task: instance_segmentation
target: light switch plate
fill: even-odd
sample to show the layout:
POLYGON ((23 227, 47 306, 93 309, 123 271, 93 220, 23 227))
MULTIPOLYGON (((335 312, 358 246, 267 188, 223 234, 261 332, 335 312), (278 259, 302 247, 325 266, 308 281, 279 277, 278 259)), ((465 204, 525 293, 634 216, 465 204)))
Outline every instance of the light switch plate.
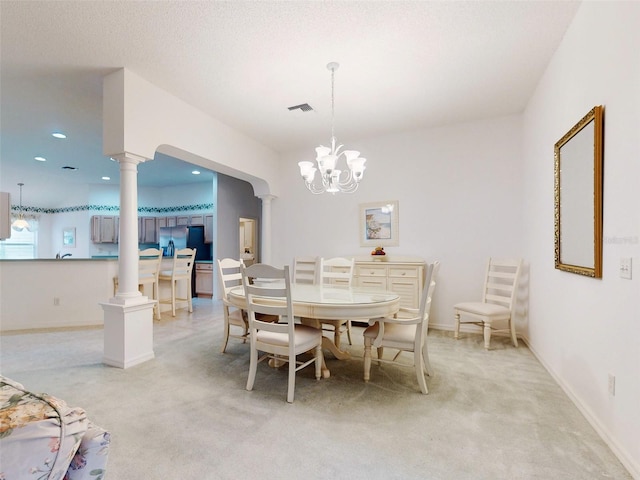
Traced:
POLYGON ((628 257, 621 257, 620 262, 620 278, 627 279, 632 279, 632 258, 628 257))

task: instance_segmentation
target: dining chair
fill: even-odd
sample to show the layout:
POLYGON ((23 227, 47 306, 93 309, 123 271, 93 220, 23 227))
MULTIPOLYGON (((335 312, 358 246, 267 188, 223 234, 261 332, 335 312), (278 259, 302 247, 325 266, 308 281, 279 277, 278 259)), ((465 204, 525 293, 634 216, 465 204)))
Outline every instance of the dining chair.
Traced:
POLYGON ((429 359, 427 341, 430 310, 436 283, 437 274, 440 267, 440 262, 436 261, 426 266, 425 284, 420 303, 420 309, 401 307, 396 317, 372 319, 370 321, 371 325, 363 331, 364 341, 364 381, 369 382, 372 357, 372 346, 377 348, 377 363, 390 363, 414 368, 420 389, 423 394, 429 394, 425 378, 425 373, 430 376, 433 372, 429 359), (383 358, 384 347, 399 350, 392 359, 383 358), (409 364, 398 359, 403 352, 413 353, 413 363, 409 364))
POLYGON ((266 359, 272 359, 279 364, 288 361, 288 379, 287 402, 292 403, 294 399, 296 372, 315 362, 315 379, 320 379, 323 362, 322 343, 322 331, 307 325, 298 324, 294 322, 289 266, 280 269, 264 264, 255 264, 248 267, 241 265, 242 283, 246 298, 249 326, 250 350, 250 367, 246 389, 250 391, 254 385, 258 363, 266 359), (268 316, 279 316, 279 322, 265 322, 256 317, 258 313, 268 316), (313 350, 313 358, 297 361, 297 356, 313 350), (255 277, 268 281, 252 284, 255 277), (265 352, 262 356, 258 352, 265 352))
POLYGON ((241 267, 244 263, 242 259, 238 260, 227 258, 217 260, 220 283, 222 290, 222 295, 224 318, 224 325, 223 340, 221 352, 225 352, 229 337, 241 339, 245 344, 248 336, 248 323, 246 311, 233 306, 228 299, 228 291, 235 287, 241 285, 242 281, 241 267), (242 334, 231 333, 231 327, 238 327, 242 329, 242 334))
POLYGON ((481 301, 458 303, 454 305, 455 327, 454 338, 459 339, 460 323, 470 323, 483 327, 485 349, 489 349, 492 332, 508 332, 515 347, 518 347, 514 318, 519 278, 522 266, 522 259, 516 258, 501 259, 489 258, 487 264, 481 301), (507 325, 503 328, 498 328, 496 324, 507 325))
MULTIPOLYGON (((330 259, 320 258, 319 275, 319 282, 324 285, 341 286, 346 286, 351 287, 353 282, 353 276, 355 265, 355 259, 351 258, 335 257, 330 259)), ((339 349, 340 345, 340 337, 342 332, 346 330, 349 345, 352 345, 352 320, 347 320, 343 321, 339 320, 335 321, 323 321, 323 323, 328 323, 333 326, 334 338, 334 342, 339 349)))
POLYGON ((320 258, 311 256, 299 256, 294 258, 293 274, 292 283, 297 284, 309 284, 314 285, 318 283, 318 276, 320 268, 320 258))
POLYGON ((192 297, 192 285, 191 280, 195 257, 196 253, 196 249, 184 248, 184 249, 175 249, 172 264, 172 269, 161 271, 159 275, 159 281, 170 281, 171 293, 171 298, 160 299, 160 303, 171 304, 172 310, 172 316, 175 316, 176 302, 186 302, 189 312, 193 312, 192 297), (186 289, 186 297, 177 297, 177 283, 184 280, 186 289))
MULTIPOLYGON (((162 258, 162 253, 161 249, 149 248, 144 250, 139 251, 138 272, 138 287, 140 291, 144 293, 145 287, 150 285, 151 289, 151 298, 156 301, 154 308, 154 313, 157 320, 161 318, 159 305, 157 301, 159 294, 159 276, 162 258)), ((114 288, 114 295, 116 295, 119 285, 118 275, 113 278, 114 288)))

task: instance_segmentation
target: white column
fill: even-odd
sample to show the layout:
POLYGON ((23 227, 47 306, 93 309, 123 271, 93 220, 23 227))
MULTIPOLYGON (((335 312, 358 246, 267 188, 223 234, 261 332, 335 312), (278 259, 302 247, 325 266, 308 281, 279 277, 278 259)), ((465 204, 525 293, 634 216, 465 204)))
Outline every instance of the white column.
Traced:
POLYGON ((120 199, 119 232, 118 290, 115 298, 110 301, 114 303, 131 305, 146 302, 147 298, 142 296, 138 289, 138 238, 137 165, 146 159, 125 152, 114 157, 120 163, 120 199))
POLYGON ((263 195, 258 197, 262 200, 262 214, 261 237, 261 253, 260 262, 262 263, 271 264, 272 258, 272 253, 271 248, 272 242, 271 233, 272 229, 271 210, 271 201, 276 197, 273 195, 263 195))
POLYGON ((102 305, 104 312, 104 348, 103 363, 120 368, 127 368, 154 358, 153 345, 153 308, 155 301, 150 301, 138 291, 138 246, 137 165, 146 159, 126 152, 112 157, 120 162, 120 202, 119 233, 118 290, 115 297, 102 305))

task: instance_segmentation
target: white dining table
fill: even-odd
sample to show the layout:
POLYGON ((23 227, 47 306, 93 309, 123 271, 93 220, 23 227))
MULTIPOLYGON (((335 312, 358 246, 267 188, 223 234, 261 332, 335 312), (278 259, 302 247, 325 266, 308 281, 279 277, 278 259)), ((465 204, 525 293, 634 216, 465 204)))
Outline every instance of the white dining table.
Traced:
MULTIPOLYGON (((296 317, 300 317, 302 323, 320 328, 323 323, 337 324, 336 332, 340 331, 340 326, 350 320, 368 321, 368 319, 395 315, 399 311, 400 299, 398 294, 393 292, 364 287, 347 287, 322 285, 292 284, 291 289, 293 312, 296 317)), ((339 332, 333 339, 323 336, 323 348, 329 350, 337 358, 342 360, 350 358, 350 354, 346 351, 340 349, 339 332)), ((242 285, 231 289, 228 293, 228 301, 239 308, 246 308, 246 300, 242 285)))

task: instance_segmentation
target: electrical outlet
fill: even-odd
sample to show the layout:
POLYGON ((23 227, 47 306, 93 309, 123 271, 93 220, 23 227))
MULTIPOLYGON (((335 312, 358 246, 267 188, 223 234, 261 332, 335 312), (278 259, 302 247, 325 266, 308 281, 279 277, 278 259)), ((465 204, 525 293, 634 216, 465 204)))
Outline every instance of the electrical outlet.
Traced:
POLYGON ((608 377, 608 391, 610 396, 615 396, 615 377, 613 374, 609 374, 608 377))
POLYGON ((53 300, 53 305, 55 306, 59 306, 60 304, 60 298, 58 297, 54 297, 53 300))
POLYGON ((632 279, 632 259, 629 257, 622 257, 620 260, 620 278, 627 279, 632 279))

